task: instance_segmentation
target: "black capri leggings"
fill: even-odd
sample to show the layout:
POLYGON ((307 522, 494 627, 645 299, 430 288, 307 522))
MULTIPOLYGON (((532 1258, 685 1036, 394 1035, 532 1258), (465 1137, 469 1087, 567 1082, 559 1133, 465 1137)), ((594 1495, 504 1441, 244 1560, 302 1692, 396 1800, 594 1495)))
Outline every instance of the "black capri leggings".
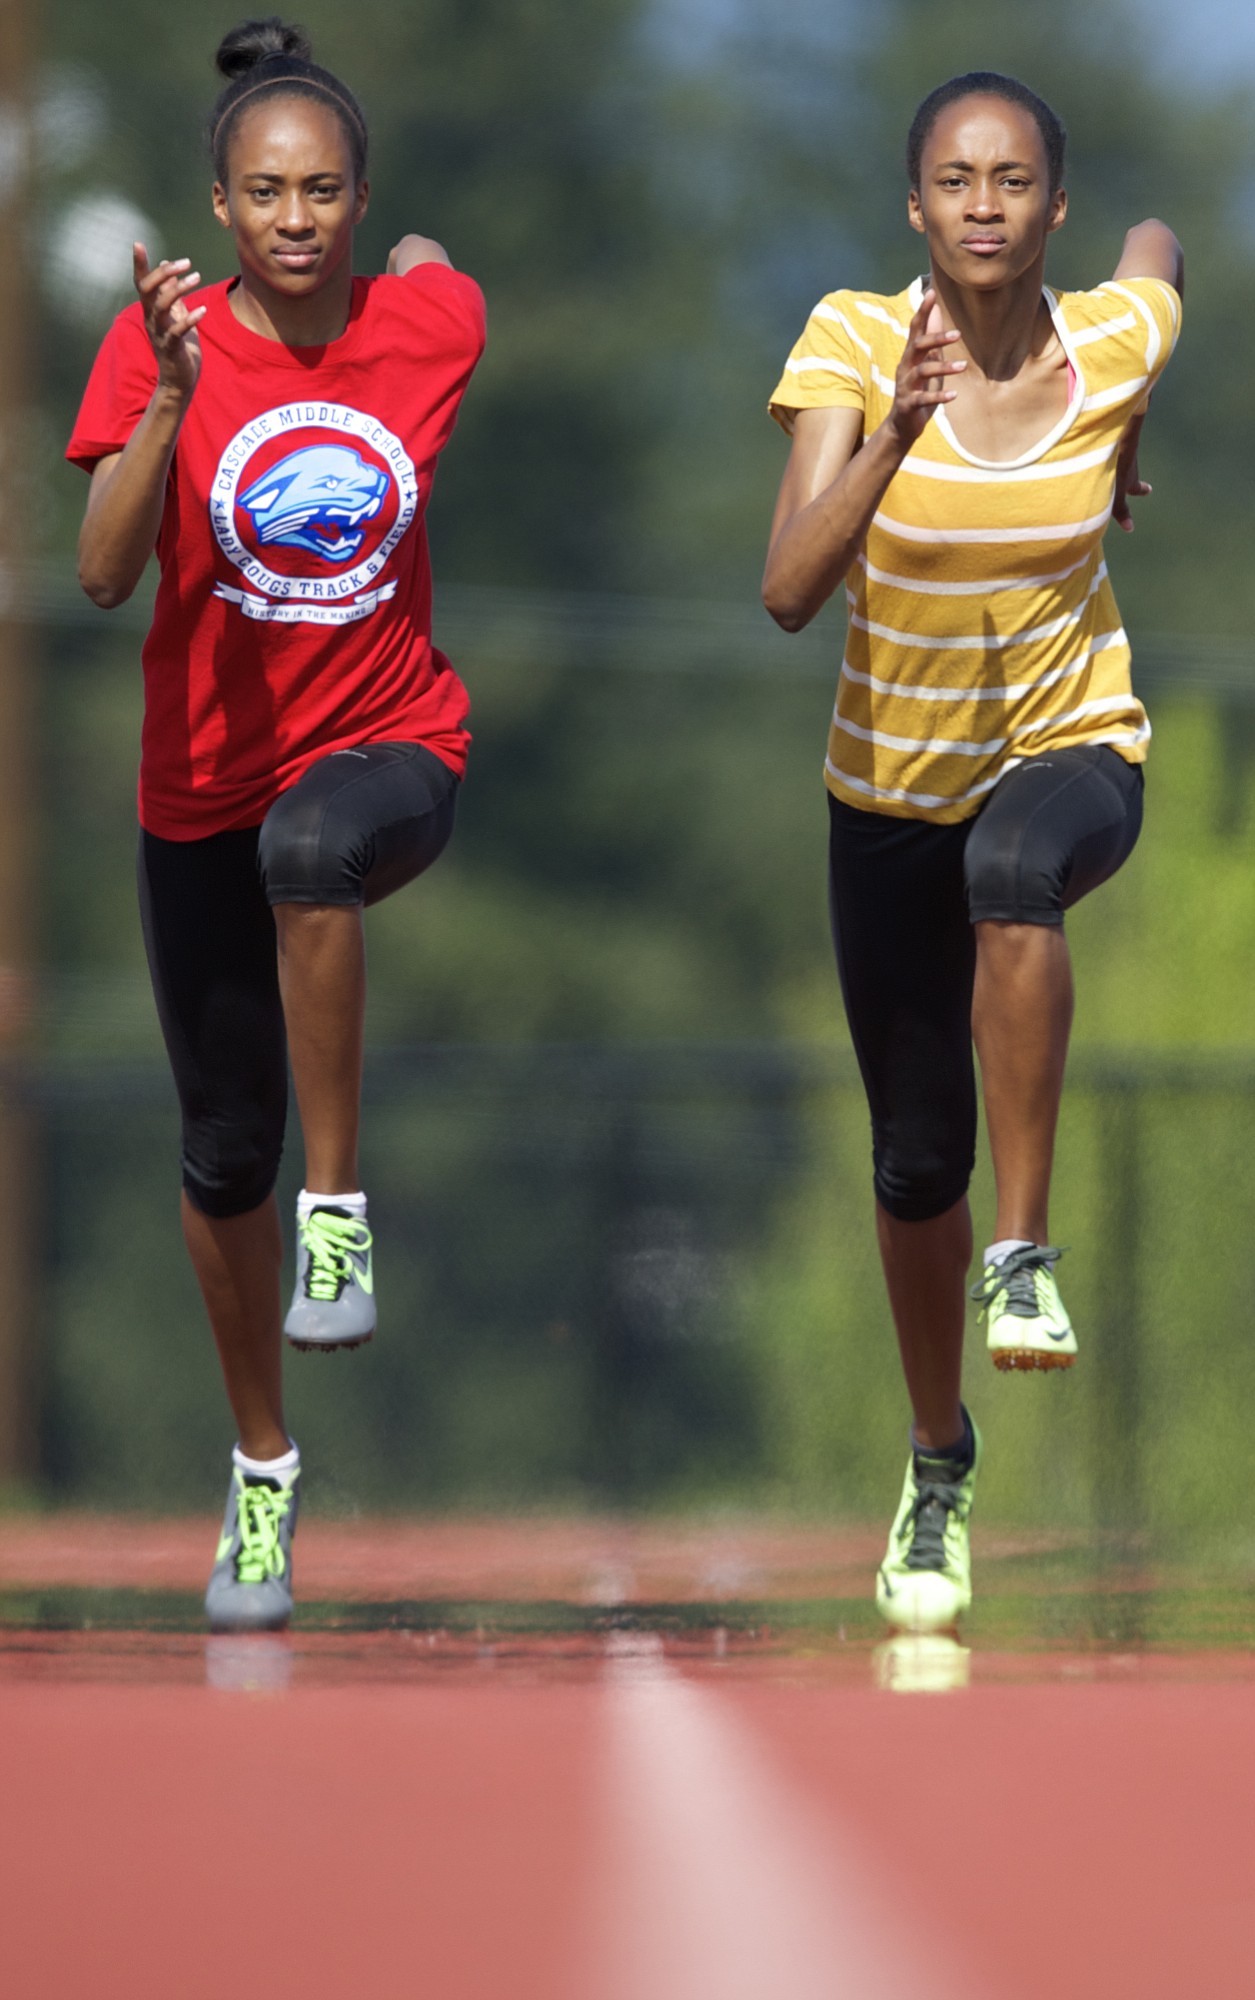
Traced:
POLYGON ((459 781, 441 759, 421 745, 395 743, 334 752, 320 761, 274 803, 261 826, 179 843, 141 832, 138 873, 141 919, 157 1007, 181 1105, 183 1184, 197 1209, 219 1218, 248 1212, 269 1197, 281 1159, 287 1107, 286 1035, 279 992, 274 903, 356 906, 374 903, 422 873, 438 858, 452 831, 459 781))
POLYGON ((951 826, 866 812, 830 797, 830 907, 843 1000, 871 1111, 875 1192, 884 1209, 902 1220, 926 1220, 945 1212, 966 1193, 974 1161, 977 1100, 970 1024, 976 955, 973 924, 987 919, 1061 927, 1064 911, 1116 872, 1135 846, 1142 822, 1143 773, 1106 746, 1088 746, 1027 759, 1003 777, 978 816, 951 826))

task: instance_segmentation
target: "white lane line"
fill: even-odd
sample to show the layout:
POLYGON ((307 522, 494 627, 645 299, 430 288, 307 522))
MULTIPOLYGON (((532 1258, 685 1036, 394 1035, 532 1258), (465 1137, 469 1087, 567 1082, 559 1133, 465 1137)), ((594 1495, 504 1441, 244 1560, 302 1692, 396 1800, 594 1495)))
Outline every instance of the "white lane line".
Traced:
POLYGON ((852 1840, 790 1791, 728 1703, 665 1665, 658 1642, 622 1638, 611 1652, 607 1672, 609 1841, 603 1853, 592 1979, 583 1988, 598 2000, 920 2000, 950 2000, 958 1985, 940 1944, 935 1957, 924 1941, 903 1934, 911 1912, 911 1883, 904 1877, 893 1901, 866 1867, 852 1840))

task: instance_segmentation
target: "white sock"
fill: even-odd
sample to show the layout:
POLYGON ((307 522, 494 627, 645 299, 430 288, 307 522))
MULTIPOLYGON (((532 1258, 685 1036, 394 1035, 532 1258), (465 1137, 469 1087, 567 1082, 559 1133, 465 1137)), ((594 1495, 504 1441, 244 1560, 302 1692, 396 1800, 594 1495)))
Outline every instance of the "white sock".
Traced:
POLYGON ((298 1195, 297 1204, 298 1217, 306 1218, 315 1207, 335 1207, 345 1210, 355 1217, 364 1218, 367 1211, 366 1195, 360 1191, 342 1194, 322 1193, 302 1189, 298 1195))
POLYGON ((288 1451, 275 1459, 267 1461, 255 1459, 244 1454, 238 1443, 234 1446, 232 1455, 235 1466, 247 1475, 254 1477, 282 1477, 299 1469, 300 1459, 298 1446, 290 1441, 288 1451))
POLYGON ((1031 1241, 1024 1239, 1003 1239, 987 1247, 984 1252, 983 1266, 1000 1263, 1014 1251, 1025 1248, 1036 1247, 1031 1241))

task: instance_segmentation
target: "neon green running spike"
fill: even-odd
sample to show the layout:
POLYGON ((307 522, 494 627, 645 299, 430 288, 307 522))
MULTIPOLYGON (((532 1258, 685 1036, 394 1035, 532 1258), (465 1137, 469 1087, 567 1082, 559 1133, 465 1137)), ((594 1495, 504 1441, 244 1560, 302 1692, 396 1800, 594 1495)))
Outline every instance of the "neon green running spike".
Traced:
POLYGON ((886 1556, 876 1577, 876 1602, 881 1614, 896 1630, 921 1634, 950 1630, 972 1603, 969 1520, 982 1448, 980 1434, 970 1417, 974 1453, 969 1468, 956 1477, 953 1462, 913 1449, 909 1460, 900 1505, 891 1530, 886 1556))
POLYGON ((286 1338, 297 1348, 325 1350, 357 1346, 371 1339, 376 1327, 371 1231, 365 1219, 332 1204, 316 1206, 297 1217, 297 1280, 285 1325, 286 1338))
POLYGON ((292 1542, 298 1513, 300 1465, 272 1478, 254 1478, 233 1465, 224 1522, 204 1600, 211 1631, 279 1630, 288 1624, 292 1611, 292 1542))
POLYGON ((987 1345, 998 1370, 1062 1369, 1073 1365, 1077 1355, 1077 1341, 1052 1270, 1064 1252, 1058 1248, 1031 1246, 1013 1251, 987 1267, 970 1294, 987 1320, 987 1345))

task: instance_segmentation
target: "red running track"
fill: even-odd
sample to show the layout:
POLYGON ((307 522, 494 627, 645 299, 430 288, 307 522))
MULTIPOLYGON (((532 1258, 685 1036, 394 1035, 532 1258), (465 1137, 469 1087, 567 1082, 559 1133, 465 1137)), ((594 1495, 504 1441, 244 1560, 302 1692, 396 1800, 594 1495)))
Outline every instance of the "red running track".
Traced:
POLYGON ((972 1685, 944 1693, 881 1692, 866 1648, 795 1657, 626 1637, 496 1651, 464 1645, 441 1660, 402 1634, 367 1643, 160 1641, 10 1639, 0 1651, 0 1989, 8 2000, 212 2000, 237 1994, 467 2000, 901 2000, 1158 2000, 1255 1994, 1255 1675, 1246 1656, 1098 1664, 1046 1655, 976 1663, 972 1685))

